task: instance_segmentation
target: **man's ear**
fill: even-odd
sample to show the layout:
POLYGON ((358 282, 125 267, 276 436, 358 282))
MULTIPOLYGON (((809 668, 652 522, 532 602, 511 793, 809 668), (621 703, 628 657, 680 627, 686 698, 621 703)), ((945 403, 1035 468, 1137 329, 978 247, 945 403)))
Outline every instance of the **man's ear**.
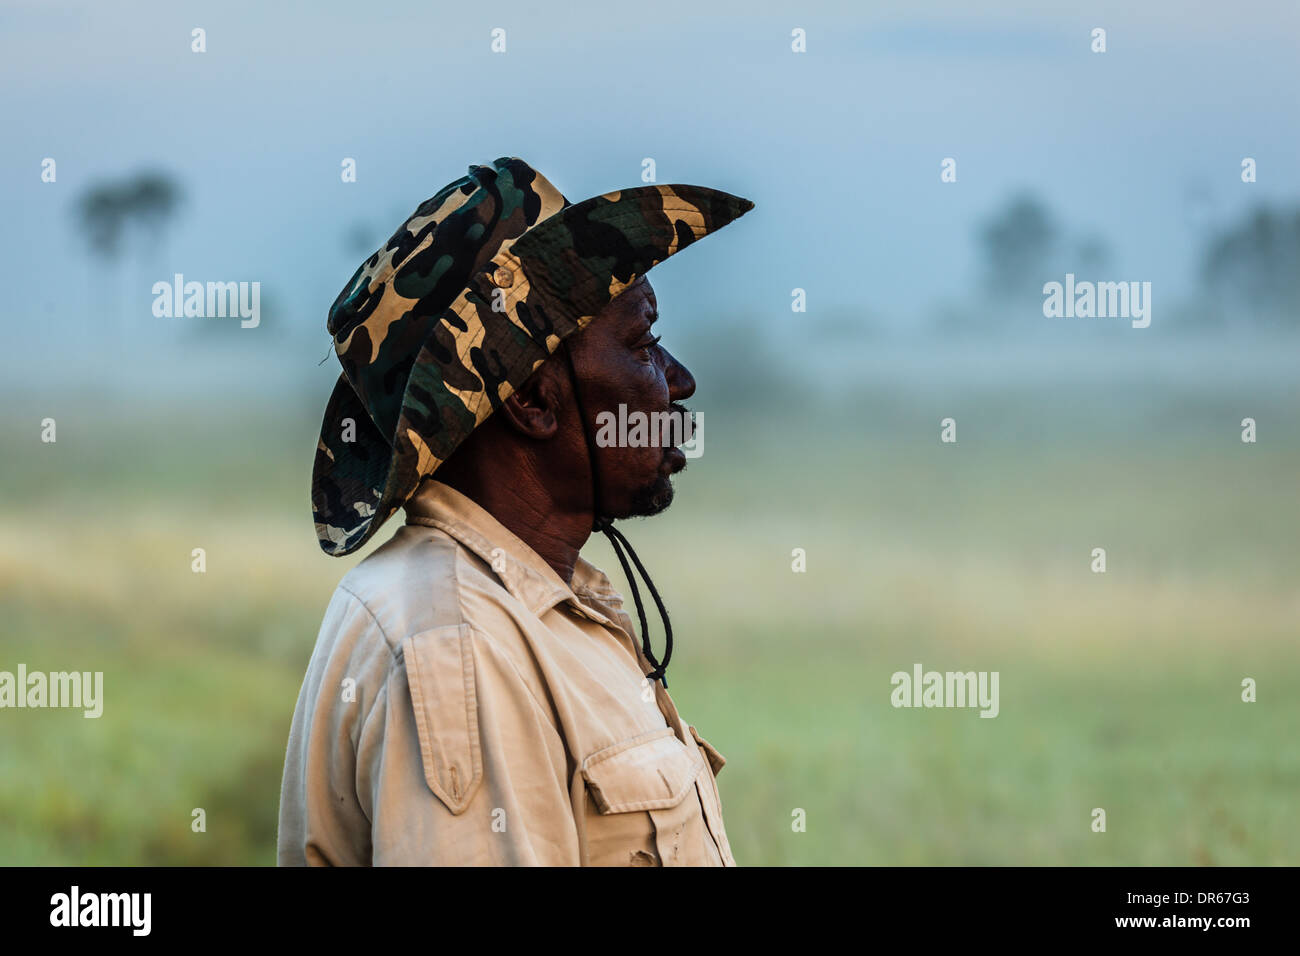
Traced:
POLYGON ((528 379, 505 400, 496 414, 502 416, 514 430, 525 436, 539 440, 546 440, 554 437, 558 430, 557 408, 560 391, 556 379, 554 363, 547 360, 528 379))

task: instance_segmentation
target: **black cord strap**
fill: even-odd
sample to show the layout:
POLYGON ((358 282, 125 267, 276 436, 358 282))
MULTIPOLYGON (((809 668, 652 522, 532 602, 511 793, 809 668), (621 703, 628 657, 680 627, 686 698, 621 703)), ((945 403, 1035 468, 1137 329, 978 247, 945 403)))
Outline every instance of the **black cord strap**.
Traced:
POLYGON ((673 638, 670 620, 663 602, 651 578, 644 568, 632 546, 620 532, 608 522, 598 529, 606 535, 622 566, 626 577, 630 585, 640 621, 643 653, 654 669, 647 677, 651 680, 661 680, 666 690, 666 670, 673 650, 673 638), (652 652, 644 607, 635 578, 621 547, 626 550, 649 589, 659 611, 665 630, 665 654, 662 662, 657 661, 652 652))

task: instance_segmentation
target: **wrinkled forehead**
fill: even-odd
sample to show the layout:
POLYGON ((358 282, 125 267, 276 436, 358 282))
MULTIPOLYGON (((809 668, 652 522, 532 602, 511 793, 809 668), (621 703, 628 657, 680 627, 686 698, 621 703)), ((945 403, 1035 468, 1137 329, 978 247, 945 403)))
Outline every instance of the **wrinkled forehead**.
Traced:
POLYGON ((570 347, 580 351, 594 347, 598 349, 618 344, 629 335, 635 327, 645 325, 646 320, 655 318, 656 303, 653 291, 648 280, 642 275, 630 284, 603 307, 584 328, 572 335, 570 347))
POLYGON ((646 275, 642 274, 630 284, 610 302, 607 308, 625 313, 635 313, 640 311, 640 307, 643 302, 648 302, 652 309, 657 305, 654 291, 646 275))
POLYGON ((642 323, 648 312, 653 317, 656 307, 656 299, 652 288, 647 278, 643 274, 611 300, 597 315, 593 323, 598 320, 603 327, 614 333, 627 329, 633 323, 642 323))

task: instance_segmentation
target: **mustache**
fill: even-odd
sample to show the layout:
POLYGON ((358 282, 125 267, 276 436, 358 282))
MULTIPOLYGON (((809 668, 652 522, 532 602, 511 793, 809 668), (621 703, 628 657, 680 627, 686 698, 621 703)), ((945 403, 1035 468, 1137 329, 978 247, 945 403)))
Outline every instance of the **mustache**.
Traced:
POLYGON ((680 424, 680 431, 681 443, 690 442, 694 437, 696 430, 691 411, 683 405, 677 402, 672 402, 669 406, 670 413, 674 415, 680 424))

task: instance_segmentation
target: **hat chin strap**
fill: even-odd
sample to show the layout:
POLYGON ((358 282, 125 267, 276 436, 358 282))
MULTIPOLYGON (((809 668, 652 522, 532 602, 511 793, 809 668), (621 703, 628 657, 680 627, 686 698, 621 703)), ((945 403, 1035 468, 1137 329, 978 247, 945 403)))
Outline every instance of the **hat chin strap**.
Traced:
POLYGON ((587 447, 592 486, 593 532, 601 532, 607 537, 621 565, 632 592, 639 619, 643 655, 654 667, 646 676, 650 681, 659 680, 667 690, 666 671, 673 650, 673 635, 669 616, 655 585, 629 542, 613 525, 613 519, 605 515, 601 500, 597 448, 583 401, 581 389, 567 338, 559 345, 565 354, 584 437, 587 447), (650 591, 659 612, 665 631, 665 649, 663 661, 659 663, 652 651, 644 606, 628 556, 650 591))

